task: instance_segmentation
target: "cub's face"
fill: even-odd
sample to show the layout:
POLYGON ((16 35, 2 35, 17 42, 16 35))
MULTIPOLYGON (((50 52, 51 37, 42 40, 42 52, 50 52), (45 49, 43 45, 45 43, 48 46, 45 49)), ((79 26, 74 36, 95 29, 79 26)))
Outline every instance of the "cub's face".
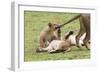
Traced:
POLYGON ((55 28, 59 26, 59 24, 48 23, 49 28, 54 31, 55 31, 55 28))

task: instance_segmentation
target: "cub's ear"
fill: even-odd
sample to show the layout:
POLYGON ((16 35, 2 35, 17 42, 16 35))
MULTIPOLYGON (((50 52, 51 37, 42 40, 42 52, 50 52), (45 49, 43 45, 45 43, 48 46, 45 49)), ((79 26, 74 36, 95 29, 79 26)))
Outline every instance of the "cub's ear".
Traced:
POLYGON ((50 27, 52 27, 52 23, 49 22, 48 25, 50 27))

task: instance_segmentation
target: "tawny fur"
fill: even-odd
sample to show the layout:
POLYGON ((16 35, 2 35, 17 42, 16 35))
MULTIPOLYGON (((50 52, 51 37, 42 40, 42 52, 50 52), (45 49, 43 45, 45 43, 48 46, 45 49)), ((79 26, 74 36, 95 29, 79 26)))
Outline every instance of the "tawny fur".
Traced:
POLYGON ((40 47, 43 48, 47 47, 52 40, 56 40, 61 38, 60 37, 58 31, 60 29, 55 30, 55 28, 57 24, 49 23, 48 22, 48 26, 43 29, 40 34, 40 47))

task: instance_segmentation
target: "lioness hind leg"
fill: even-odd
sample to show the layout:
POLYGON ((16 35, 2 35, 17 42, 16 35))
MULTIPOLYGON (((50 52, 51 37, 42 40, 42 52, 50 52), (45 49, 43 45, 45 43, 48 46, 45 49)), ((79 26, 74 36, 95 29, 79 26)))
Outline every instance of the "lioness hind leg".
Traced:
POLYGON ((85 33, 85 30, 83 21, 81 17, 80 17, 79 21, 80 19, 80 29, 78 35, 76 37, 76 43, 77 47, 81 48, 81 46, 79 44, 80 37, 85 33))
POLYGON ((83 39, 84 44, 88 50, 90 50, 90 46, 89 41, 90 35, 89 37, 87 33, 86 36, 84 40, 83 39))

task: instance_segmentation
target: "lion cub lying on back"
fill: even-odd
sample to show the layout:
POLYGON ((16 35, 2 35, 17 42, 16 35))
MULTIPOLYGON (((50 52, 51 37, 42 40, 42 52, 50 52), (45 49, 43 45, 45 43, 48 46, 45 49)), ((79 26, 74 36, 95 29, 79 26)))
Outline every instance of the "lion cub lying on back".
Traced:
MULTIPOLYGON (((73 35, 73 31, 68 32, 70 33, 65 34, 64 39, 62 40, 54 40, 50 43, 48 47, 44 48, 40 48, 35 51, 38 52, 42 52, 46 51, 50 53, 56 53, 61 52, 70 51, 70 47, 73 46, 77 45, 76 44, 76 42, 75 35, 73 35)), ((85 38, 85 33, 80 40, 80 45, 84 44, 83 43, 83 39, 85 38)))
MULTIPOLYGON (((67 37, 66 40, 54 40, 50 43, 48 47, 44 48, 40 48, 35 51, 37 52, 41 52, 46 51, 50 53, 54 53, 59 52, 69 51, 71 49, 69 47, 72 45, 67 41, 67 37)), ((71 31, 68 33, 69 34, 65 36, 68 37, 74 33, 71 31)))

